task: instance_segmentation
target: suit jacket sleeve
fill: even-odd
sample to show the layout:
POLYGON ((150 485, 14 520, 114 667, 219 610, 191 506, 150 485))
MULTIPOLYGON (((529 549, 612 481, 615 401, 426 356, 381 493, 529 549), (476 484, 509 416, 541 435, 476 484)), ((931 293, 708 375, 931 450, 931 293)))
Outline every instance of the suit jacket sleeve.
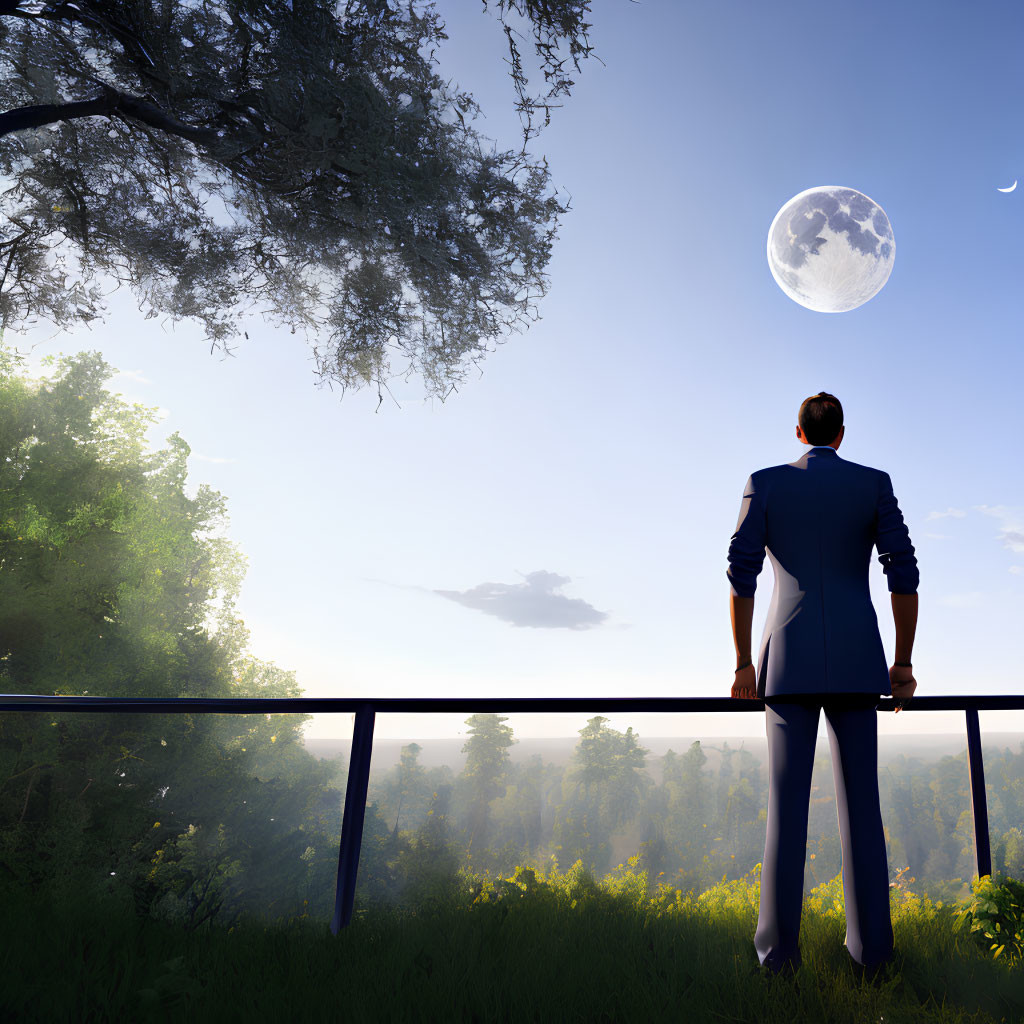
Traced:
POLYGON ((727 573, 733 595, 744 597, 753 597, 756 589, 756 579, 762 568, 765 555, 766 537, 766 523, 763 499, 753 475, 746 481, 736 530, 732 536, 728 554, 729 567, 727 573))
POLYGON ((887 577, 888 589, 891 593, 905 594, 916 593, 919 585, 919 572, 914 548, 892 488, 891 477, 882 471, 880 475, 876 530, 876 544, 879 560, 887 577))

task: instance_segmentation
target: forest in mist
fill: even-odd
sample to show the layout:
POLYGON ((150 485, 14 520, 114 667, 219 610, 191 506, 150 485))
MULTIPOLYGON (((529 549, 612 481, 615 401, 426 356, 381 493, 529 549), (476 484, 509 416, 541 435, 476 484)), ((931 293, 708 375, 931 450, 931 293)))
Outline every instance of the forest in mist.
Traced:
MULTIPOLYGON (((566 766, 554 765, 537 754, 515 765, 507 755, 514 736, 500 715, 474 715, 467 719, 466 762, 457 774, 447 765, 426 768, 418 763, 422 747, 415 742, 402 746, 400 762, 385 772, 371 773, 365 849, 375 850, 382 889, 394 881, 386 870, 388 862, 427 841, 430 849, 442 841, 454 850, 453 864, 508 875, 520 864, 564 870, 578 859, 599 877, 623 868, 629 857, 639 855, 633 870, 646 870, 650 889, 661 883, 700 893, 723 879, 740 878, 762 860, 767 808, 767 762, 733 740, 696 741, 651 760, 636 733, 609 729, 605 718, 593 717, 582 730, 566 766)), ((974 868, 974 841, 966 753, 937 757, 896 755, 878 769, 890 875, 937 899, 951 900, 966 895, 974 868)), ((1016 748, 984 746, 994 870, 1018 878, 1024 875, 1024 740, 1016 748)), ((819 744, 812 780, 805 879, 807 890, 833 878, 842 870, 831 761, 819 744)))

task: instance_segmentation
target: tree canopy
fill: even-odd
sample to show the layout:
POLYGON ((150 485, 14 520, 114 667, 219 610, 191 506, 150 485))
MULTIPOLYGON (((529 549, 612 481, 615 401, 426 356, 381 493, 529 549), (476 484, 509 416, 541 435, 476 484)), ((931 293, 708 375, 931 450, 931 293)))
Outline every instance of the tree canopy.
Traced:
POLYGON ((436 50, 447 35, 433 3, 391 0, 217 0, 209 3, 0 0, 0 173, 14 182, 0 194, 0 329, 26 330, 41 317, 61 327, 90 322, 106 311, 99 281, 129 285, 146 317, 198 320, 214 348, 230 353, 249 311, 311 337, 320 382, 355 388, 401 374, 421 373, 428 393, 446 397, 494 344, 535 320, 559 219, 570 207, 551 186, 547 162, 526 150, 574 83, 568 73, 592 52, 587 39, 590 0, 483 0, 505 31, 524 145, 518 150, 489 146, 472 124, 480 110, 472 96, 438 75, 436 50), (531 95, 519 29, 529 30, 546 89, 531 95))
MULTIPOLYGON (((113 371, 96 352, 60 359, 52 376, 33 381, 24 374, 23 359, 0 347, 0 687, 4 692, 136 696, 301 696, 295 675, 247 653, 248 633, 234 606, 244 573, 244 557, 226 537, 213 535, 225 520, 225 497, 204 485, 186 494, 188 444, 175 433, 162 451, 149 452, 144 433, 155 418, 153 410, 128 405, 103 387, 113 371)), ((297 881, 295 869, 326 886, 336 872, 337 846, 322 833, 340 828, 340 794, 329 785, 335 768, 315 762, 301 747, 301 726, 310 716, 81 714, 55 712, 0 715, 0 873, 32 885, 131 887, 139 906, 159 901, 194 924, 222 908, 226 914, 283 900, 301 908, 302 889, 273 890, 283 872, 297 881), (242 886, 227 880, 245 874, 242 886)))

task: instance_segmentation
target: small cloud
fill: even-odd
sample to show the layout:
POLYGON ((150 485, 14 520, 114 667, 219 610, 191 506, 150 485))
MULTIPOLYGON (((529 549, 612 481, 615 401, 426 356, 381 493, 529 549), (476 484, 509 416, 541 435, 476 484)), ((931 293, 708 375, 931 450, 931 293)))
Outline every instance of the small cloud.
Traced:
POLYGON ((194 452, 190 456, 201 461, 218 464, 234 463, 238 460, 235 459, 209 456, 194 452))
POLYGON ((1005 547, 1017 553, 1024 553, 1024 509, 1019 507, 999 506, 987 506, 983 505, 976 508, 983 513, 1000 520, 1002 529, 998 537, 1005 547))
POLYGON ((937 533, 925 533, 925 537, 929 539, 941 540, 946 539, 952 539, 950 535, 941 534, 937 533))
POLYGON ((1013 565, 1009 567, 1009 572, 1015 574, 1024 574, 1024 566, 1020 565, 1013 565))
POLYGON ((140 384, 147 384, 151 383, 150 379, 144 376, 143 370, 120 370, 110 378, 115 381, 122 379, 134 382, 140 384))
POLYGON ((525 575, 523 584, 483 583, 465 591, 433 590, 436 594, 521 627, 546 628, 586 629, 602 624, 608 616, 581 599, 568 597, 557 592, 572 579, 542 570, 525 575))
POLYGON ((965 608, 978 607, 984 602, 985 594, 979 591, 974 591, 945 595, 939 599, 939 603, 944 606, 954 608, 965 608))
POLYGON ((949 507, 945 512, 931 511, 926 518, 926 521, 950 517, 953 518, 964 518, 966 514, 965 510, 949 507))
POLYGON ((1005 546, 1018 553, 1024 553, 1024 531, 1016 530, 1006 530, 1001 535, 1001 539, 1005 546))

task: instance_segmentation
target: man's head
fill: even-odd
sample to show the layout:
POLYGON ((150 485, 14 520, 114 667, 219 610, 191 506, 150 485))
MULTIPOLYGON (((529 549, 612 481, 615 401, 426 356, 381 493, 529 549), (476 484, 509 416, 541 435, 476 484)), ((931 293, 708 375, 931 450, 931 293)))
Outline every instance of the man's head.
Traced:
POLYGON ((842 406, 838 398, 825 391, 804 400, 800 407, 796 432, 798 439, 809 445, 828 445, 838 449, 845 431, 842 406))

